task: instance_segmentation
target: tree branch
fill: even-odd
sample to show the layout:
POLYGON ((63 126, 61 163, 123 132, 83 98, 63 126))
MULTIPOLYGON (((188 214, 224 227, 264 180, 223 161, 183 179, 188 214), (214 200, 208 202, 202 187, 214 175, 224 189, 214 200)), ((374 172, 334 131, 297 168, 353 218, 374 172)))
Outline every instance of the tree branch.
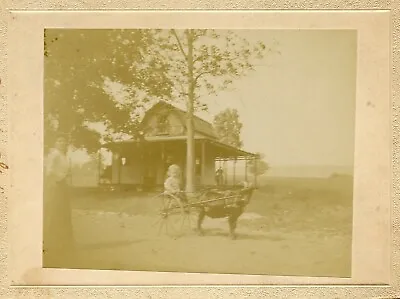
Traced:
POLYGON ((184 87, 181 81, 178 80, 178 82, 181 87, 181 89, 180 94, 185 96, 189 93, 186 92, 184 87))
POLYGON ((200 72, 194 79, 194 83, 196 84, 198 79, 202 76, 206 74, 210 74, 212 72, 208 71, 203 71, 205 72, 200 72))
POLYGON ((186 60, 187 60, 187 56, 184 50, 181 42, 175 30, 176 29, 173 29, 171 30, 176 39, 180 50, 185 59, 186 60))

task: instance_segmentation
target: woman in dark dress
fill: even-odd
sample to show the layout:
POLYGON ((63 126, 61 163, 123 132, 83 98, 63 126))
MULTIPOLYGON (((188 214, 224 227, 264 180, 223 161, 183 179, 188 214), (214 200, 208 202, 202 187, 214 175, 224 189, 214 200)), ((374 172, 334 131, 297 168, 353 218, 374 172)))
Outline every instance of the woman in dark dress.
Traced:
POLYGON ((59 264, 64 262, 64 258, 72 252, 74 245, 72 225, 71 212, 69 193, 69 188, 67 179, 69 174, 70 167, 67 155, 67 138, 61 135, 56 140, 54 148, 51 149, 47 157, 46 162, 44 182, 44 209, 43 220, 44 224, 43 239, 44 262, 50 264, 44 266, 51 266, 55 263, 59 264))

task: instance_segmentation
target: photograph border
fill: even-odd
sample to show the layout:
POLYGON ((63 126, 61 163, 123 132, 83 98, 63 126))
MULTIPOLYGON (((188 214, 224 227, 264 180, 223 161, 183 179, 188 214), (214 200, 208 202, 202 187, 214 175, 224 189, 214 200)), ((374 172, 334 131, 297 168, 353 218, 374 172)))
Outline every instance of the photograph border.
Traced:
MULTIPOLYGON (((246 296, 267 297, 271 296, 296 298, 305 297, 309 298, 314 296, 319 297, 354 297, 394 297, 398 292, 398 278, 400 275, 398 265, 398 236, 391 244, 392 253, 391 268, 391 280, 389 284, 385 286, 344 286, 340 287, 336 286, 324 287, 311 286, 285 287, 281 286, 269 287, 247 287, 231 286, 229 290, 224 287, 211 286, 207 287, 193 287, 189 289, 182 286, 167 289, 156 287, 148 287, 124 289, 116 288, 103 289, 101 288, 89 289, 81 287, 75 290, 71 288, 60 290, 54 290, 50 288, 30 290, 24 289, 8 288, 6 296, 15 296, 22 293, 33 296, 44 297, 52 295, 56 297, 67 295, 75 296, 73 295, 100 297, 107 294, 112 297, 119 297, 123 294, 138 297, 143 297, 151 294, 160 298, 182 296, 189 296, 194 298, 213 297, 241 297, 246 296)), ((1 91, 2 107, 1 116, 2 128, 6 128, 1 135, 2 138, 1 147, 2 158, 9 163, 10 167, 6 174, 2 176, 0 182, 6 186, 6 193, 1 196, 9 196, 8 201, 10 205, 10 195, 14 195, 17 193, 10 193, 7 187, 13 172, 13 163, 8 162, 15 160, 10 149, 10 145, 7 141, 9 135, 15 134, 14 125, 10 118, 13 118, 13 114, 15 110, 6 108, 10 105, 10 98, 6 99, 6 89, 9 87, 8 78, 10 74, 10 69, 7 70, 7 62, 11 65, 7 57, 1 57, 0 74, 2 81, 1 91)), ((393 164, 392 175, 393 194, 392 213, 392 231, 393 237, 398 234, 399 222, 399 212, 396 200, 399 196, 398 189, 398 155, 399 151, 397 142, 399 133, 397 122, 399 108, 397 103, 393 100, 392 121, 392 133, 397 147, 392 148, 392 160, 393 164)), ((396 35, 396 20, 397 12, 392 11, 391 20, 392 35, 393 39, 392 43, 393 59, 392 86, 396 87, 396 66, 398 62, 398 52, 393 51, 397 44, 396 35)), ((1 219, 0 228, 2 234, 7 235, 7 242, 10 242, 11 231, 15 227, 9 227, 10 223, 2 220, 10 218, 10 210, 8 210, 8 214, 1 219)), ((9 10, 4 10, 1 15, 3 34, 9 27, 10 23, 6 24, 6 21, 10 22, 16 15, 9 10)), ((2 267, 6 268, 9 264, 7 262, 9 244, 1 247, 1 255, 2 267)), ((10 32, 8 32, 8 38, 7 43, 1 43, 0 49, 9 54, 9 46, 10 32)), ((39 273, 34 269, 28 275, 33 283, 39 273)), ((19 3, 12 3, 13 10, 22 10, 20 5, 24 1, 19 1, 19 3)), ((1 202, 1 209, 6 211, 6 199, 1 202)), ((64 6, 58 7, 53 4, 53 8, 67 8, 67 1, 64 6)), ((215 8, 211 4, 207 4, 205 9, 215 8)), ((390 7, 380 7, 380 11, 390 9, 390 7)), ((10 282, 5 279, 5 286, 9 286, 10 282)), ((34 7, 24 7, 24 9, 34 10, 34 7)), ((8 276, 12 271, 8 267, 8 276)), ((89 5, 83 8, 92 9, 89 5)), ((249 6, 245 7, 256 9, 256 7, 249 6)), ((71 8, 79 8, 71 4, 71 8)), ((125 7, 115 7, 122 10, 125 7)), ((74 276, 73 270, 69 273, 74 276)), ((45 7, 39 7, 39 9, 45 9, 45 7)), ((387 149, 391 148, 389 143, 387 149)), ((17 135, 20 138, 25 136, 17 135)), ((394 94, 396 90, 391 91, 394 94)), ((7 271, 1 271, 3 274, 7 271)), ((49 4, 48 0, 45 4, 49 4)), ((151 2, 147 4, 151 6, 151 2)), ((152 7, 145 7, 147 9, 152 7)))

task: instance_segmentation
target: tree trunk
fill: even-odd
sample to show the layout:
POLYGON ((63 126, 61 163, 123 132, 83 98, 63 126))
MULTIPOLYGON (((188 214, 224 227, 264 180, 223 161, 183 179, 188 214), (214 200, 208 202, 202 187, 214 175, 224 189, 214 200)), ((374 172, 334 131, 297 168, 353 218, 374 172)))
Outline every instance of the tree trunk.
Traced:
POLYGON ((231 185, 235 185, 236 183, 236 158, 233 162, 233 184, 231 185))
POLYGON ((227 164, 227 160, 224 160, 223 166, 224 168, 224 185, 227 185, 228 183, 228 173, 227 164))
POLYGON ((186 121, 187 133, 187 150, 186 173, 186 192, 194 192, 195 163, 195 155, 194 132, 193 120, 194 108, 194 100, 195 96, 194 91, 193 63, 193 41, 192 30, 189 29, 187 32, 188 50, 187 56, 188 68, 188 79, 189 87, 188 91, 187 108, 187 117, 186 121))
POLYGON ((247 184, 248 178, 247 174, 248 170, 248 161, 246 157, 245 162, 245 180, 247 184))

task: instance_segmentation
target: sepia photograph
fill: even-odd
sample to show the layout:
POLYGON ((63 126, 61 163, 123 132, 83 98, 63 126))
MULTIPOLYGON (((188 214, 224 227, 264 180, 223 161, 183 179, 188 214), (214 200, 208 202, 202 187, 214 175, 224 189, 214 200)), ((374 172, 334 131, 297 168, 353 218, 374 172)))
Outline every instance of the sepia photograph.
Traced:
POLYGON ((46 28, 43 33, 43 131, 43 268, 203 273, 323 277, 352 277, 353 190, 355 139, 357 56, 357 30, 339 29, 76 29, 46 28))

